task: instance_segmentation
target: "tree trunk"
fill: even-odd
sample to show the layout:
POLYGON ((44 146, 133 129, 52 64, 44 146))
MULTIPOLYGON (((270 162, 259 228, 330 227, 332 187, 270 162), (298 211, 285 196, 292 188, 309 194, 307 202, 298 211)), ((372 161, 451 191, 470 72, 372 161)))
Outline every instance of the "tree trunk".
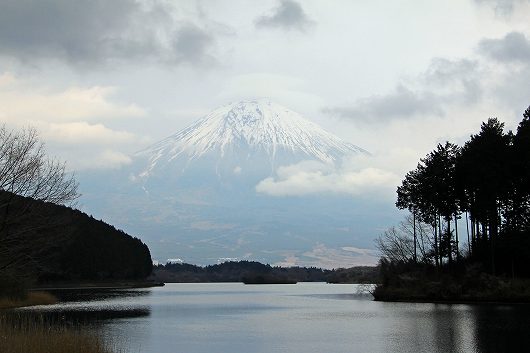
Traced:
POLYGON ((437 223, 435 219, 434 226, 434 245, 435 261, 437 269, 440 266, 438 254, 438 232, 437 223))
POLYGON ((465 213, 466 217, 466 226, 467 236, 468 246, 469 256, 473 255, 472 254, 472 249, 470 240, 469 225, 468 212, 467 209, 465 213))
POLYGON ((492 274, 495 275, 496 274, 495 263, 495 241, 497 237, 498 228, 497 221, 497 210, 495 207, 495 214, 491 221, 489 222, 490 224, 490 248, 491 264, 492 274))
POLYGON ((458 217, 456 213, 454 214, 455 230, 455 236, 456 254, 456 260, 458 263, 460 259, 459 250, 459 245, 458 226, 458 217))
POLYGON ((416 214, 414 210, 413 215, 413 229, 414 247, 414 263, 417 263, 417 243, 416 224, 416 214))
MULTIPOLYGON (((441 245, 442 241, 442 235, 441 218, 438 214, 438 231, 439 241, 439 245, 441 245)), ((440 260, 440 267, 443 263, 443 253, 440 248, 442 246, 439 246, 439 250, 438 253, 440 260)))
POLYGON ((451 222, 451 217, 447 217, 447 235, 446 233, 447 241, 447 249, 448 261, 449 265, 452 265, 453 260, 452 253, 452 245, 451 222))

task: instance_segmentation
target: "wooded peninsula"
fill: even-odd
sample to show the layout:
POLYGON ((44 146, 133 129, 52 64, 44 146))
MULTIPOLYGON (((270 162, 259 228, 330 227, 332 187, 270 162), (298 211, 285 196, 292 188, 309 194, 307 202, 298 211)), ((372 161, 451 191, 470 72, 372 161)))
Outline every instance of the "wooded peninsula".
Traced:
POLYGON ((458 301, 530 302, 530 269, 527 264, 530 254, 530 106, 525 112, 516 132, 504 131, 504 123, 494 117, 482 124, 480 131, 461 146, 448 142, 439 145, 417 164, 417 168, 408 173, 397 190, 397 207, 411 212, 400 225, 390 228, 375 241, 383 256, 380 262, 381 282, 374 291, 375 300, 418 301, 458 301))

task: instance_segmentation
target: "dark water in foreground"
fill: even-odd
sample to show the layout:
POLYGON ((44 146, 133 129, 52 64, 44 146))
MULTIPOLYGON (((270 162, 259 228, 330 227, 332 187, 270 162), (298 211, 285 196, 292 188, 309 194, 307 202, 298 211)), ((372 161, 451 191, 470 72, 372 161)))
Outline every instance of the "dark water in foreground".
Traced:
POLYGON ((66 301, 53 306, 23 309, 24 314, 41 313, 66 322, 75 321, 86 325, 87 329, 97 330, 127 352, 166 353, 255 353, 281 352, 290 353, 375 352, 474 352, 530 352, 530 306, 457 305, 372 302, 370 296, 362 293, 367 289, 357 285, 331 285, 320 283, 305 283, 294 285, 262 285, 254 286, 231 283, 227 284, 169 284, 164 287, 148 289, 59 293, 66 301))

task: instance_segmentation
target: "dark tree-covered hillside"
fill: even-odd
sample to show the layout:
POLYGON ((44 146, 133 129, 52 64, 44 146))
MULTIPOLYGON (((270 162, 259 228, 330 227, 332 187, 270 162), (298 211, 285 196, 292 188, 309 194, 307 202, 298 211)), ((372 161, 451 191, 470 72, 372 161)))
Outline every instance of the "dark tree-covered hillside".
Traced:
MULTIPOLYGON (((117 279, 141 279, 148 276, 152 269, 152 261, 148 247, 139 240, 105 223, 72 208, 13 195, 4 191, 0 191, 0 201, 10 197, 10 211, 21 215, 9 225, 13 246, 12 256, 25 262, 24 270, 40 281, 57 280, 94 280, 117 279)), ((6 211, 0 206, 0 214, 6 211)), ((3 244, 9 248, 11 244, 3 244)))

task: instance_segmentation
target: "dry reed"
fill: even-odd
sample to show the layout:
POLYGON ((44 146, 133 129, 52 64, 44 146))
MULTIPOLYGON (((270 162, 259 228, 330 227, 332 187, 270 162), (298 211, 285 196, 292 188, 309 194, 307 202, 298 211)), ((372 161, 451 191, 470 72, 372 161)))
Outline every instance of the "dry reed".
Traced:
POLYGON ((69 327, 63 324, 56 324, 48 322, 44 319, 37 319, 33 317, 15 316, 10 316, 0 313, 0 349, 1 353, 110 353, 114 350, 109 347, 96 333, 83 331, 81 327, 69 327))

